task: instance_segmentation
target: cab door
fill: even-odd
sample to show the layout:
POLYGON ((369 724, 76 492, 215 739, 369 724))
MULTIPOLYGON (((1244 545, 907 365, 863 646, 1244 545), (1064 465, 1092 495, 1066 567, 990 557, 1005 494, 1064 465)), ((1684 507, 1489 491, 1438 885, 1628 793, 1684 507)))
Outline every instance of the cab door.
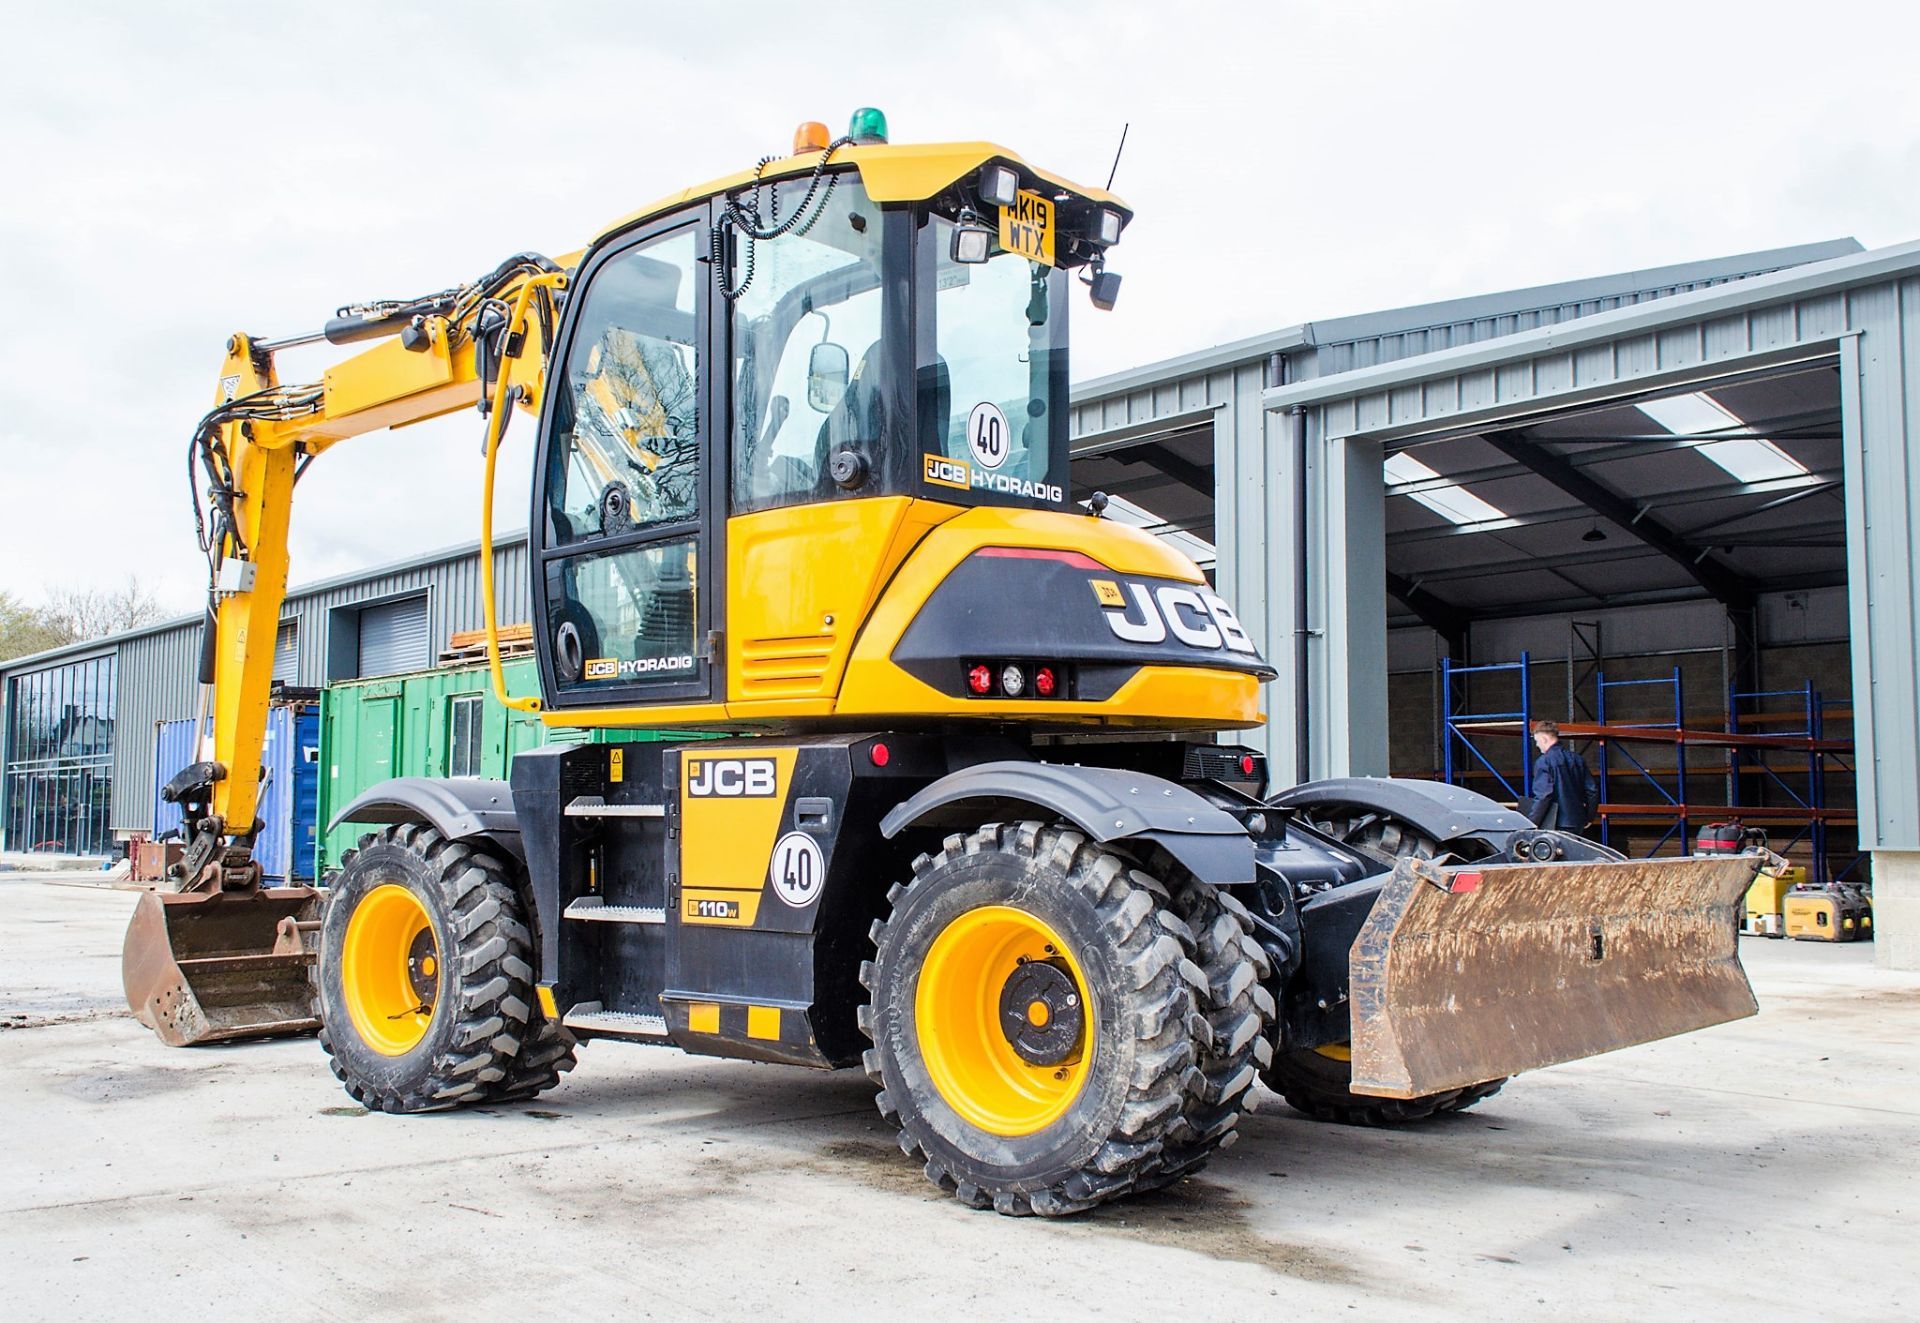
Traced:
POLYGON ((719 600, 723 490, 716 485, 716 409, 710 380, 713 361, 711 276, 704 257, 708 210, 704 206, 637 231, 589 258, 579 274, 550 373, 530 527, 535 637, 548 707, 608 707, 696 702, 724 692, 710 641, 719 600))

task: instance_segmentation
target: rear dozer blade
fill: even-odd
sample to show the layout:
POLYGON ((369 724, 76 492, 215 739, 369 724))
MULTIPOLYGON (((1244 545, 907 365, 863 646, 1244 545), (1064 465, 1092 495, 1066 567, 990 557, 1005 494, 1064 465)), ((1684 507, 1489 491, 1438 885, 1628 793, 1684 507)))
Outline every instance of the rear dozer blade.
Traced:
POLYGON ((171 1047, 228 1039, 307 1033, 319 1028, 311 1013, 311 934, 317 932, 321 893, 310 887, 293 887, 222 892, 165 894, 149 891, 140 898, 126 934, 123 952, 123 981, 128 1002, 137 1019, 171 1047))
POLYGON ((1361 1094, 1411 1099, 1747 1017, 1757 1004, 1738 958, 1735 918, 1759 861, 1739 858, 1443 867, 1412 859, 1401 859, 1350 951, 1352 1090, 1361 1094))

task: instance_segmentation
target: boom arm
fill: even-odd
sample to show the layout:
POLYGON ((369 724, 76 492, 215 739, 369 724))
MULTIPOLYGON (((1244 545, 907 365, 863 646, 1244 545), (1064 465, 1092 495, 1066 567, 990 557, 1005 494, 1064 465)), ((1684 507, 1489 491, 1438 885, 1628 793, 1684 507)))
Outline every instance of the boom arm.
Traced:
POLYGON ((555 297, 567 284, 560 266, 523 253, 472 285, 416 302, 349 311, 330 323, 323 337, 336 344, 383 336, 377 343, 330 367, 317 385, 282 387, 273 364, 274 345, 237 334, 228 341, 215 407, 196 431, 191 459, 208 480, 208 510, 195 509, 209 563, 208 619, 199 679, 211 688, 212 758, 187 769, 167 790, 187 808, 186 886, 197 891, 251 885, 259 876, 250 858, 275 643, 289 570, 288 531, 295 483, 310 459, 348 437, 436 418, 476 404, 487 414, 488 504, 490 508, 492 460, 511 405, 538 411, 555 321, 555 297))

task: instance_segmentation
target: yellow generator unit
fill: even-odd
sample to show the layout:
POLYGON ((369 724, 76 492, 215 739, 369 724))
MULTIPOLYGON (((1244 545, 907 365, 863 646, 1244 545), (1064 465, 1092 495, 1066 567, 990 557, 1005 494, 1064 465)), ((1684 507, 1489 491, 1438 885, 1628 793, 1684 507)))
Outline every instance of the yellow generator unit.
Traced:
POLYGON ((1757 935, 1778 938, 1785 935, 1783 921, 1783 902, 1790 890, 1806 883, 1806 870, 1800 866, 1780 869, 1762 868, 1746 894, 1743 912, 1742 933, 1748 935, 1757 935))
POLYGON ((1788 893, 1783 902, 1782 918, 1786 937, 1798 940, 1841 942, 1869 939, 1872 933, 1871 905, 1863 891, 1844 884, 1833 884, 1822 887, 1798 887, 1788 893))

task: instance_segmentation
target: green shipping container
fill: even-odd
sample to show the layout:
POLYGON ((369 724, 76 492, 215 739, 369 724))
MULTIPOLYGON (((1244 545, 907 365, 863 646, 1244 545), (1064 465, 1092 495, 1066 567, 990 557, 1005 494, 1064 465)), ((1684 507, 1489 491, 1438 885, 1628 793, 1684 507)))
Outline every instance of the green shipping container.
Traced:
MULTIPOLYGON (((318 874, 324 877, 368 829, 365 824, 345 824, 327 831, 335 813, 365 789, 399 776, 506 778, 514 754, 552 743, 610 743, 689 738, 688 733, 621 729, 592 730, 547 727, 534 715, 507 710, 494 699, 488 666, 482 664, 373 679, 344 681, 326 687, 321 704, 318 874)), ((533 659, 519 658, 503 664, 508 691, 515 695, 539 692, 533 659)))

